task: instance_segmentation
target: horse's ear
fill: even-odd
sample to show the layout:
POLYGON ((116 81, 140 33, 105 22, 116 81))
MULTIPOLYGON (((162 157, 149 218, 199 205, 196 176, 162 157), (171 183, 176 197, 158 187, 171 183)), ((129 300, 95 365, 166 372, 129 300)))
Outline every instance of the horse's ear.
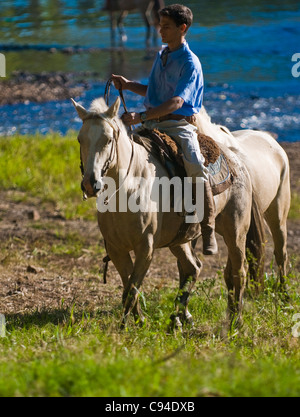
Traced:
POLYGON ((71 97, 71 100, 78 114, 78 115, 82 121, 86 116, 87 116, 89 112, 82 106, 78 103, 76 103, 71 97))
POLYGON ((120 108, 121 102, 119 97, 118 97, 114 104, 110 107, 106 113, 108 117, 113 118, 118 115, 119 110, 120 108))

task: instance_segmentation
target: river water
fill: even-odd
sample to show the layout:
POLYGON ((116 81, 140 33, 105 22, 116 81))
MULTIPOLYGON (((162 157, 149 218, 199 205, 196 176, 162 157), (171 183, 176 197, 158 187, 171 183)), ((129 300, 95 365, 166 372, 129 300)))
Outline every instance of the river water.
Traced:
MULTIPOLYGON (((300 141, 300 78, 292 75, 293 66, 292 57, 300 51, 300 0, 273 1, 265 0, 193 0, 181 2, 194 10, 195 20, 187 39, 191 48, 201 60, 205 78, 205 105, 214 122, 223 124, 234 130, 249 128, 272 131, 278 135, 281 141, 300 141)), ((16 70, 28 71, 36 73, 56 71, 75 72, 89 71, 95 75, 88 80, 91 88, 77 98, 86 108, 94 98, 103 96, 105 83, 111 73, 119 73, 136 80, 146 83, 154 57, 154 53, 146 53, 144 46, 145 29, 139 13, 132 13, 126 20, 128 41, 123 51, 110 49, 110 32, 108 16, 101 11, 104 0, 40 0, 10 1, 2 0, 0 12, 0 51, 6 55, 7 76, 16 70), (81 53, 67 54, 59 51, 66 47, 80 48, 81 53), (56 53, 48 52, 51 47, 56 49, 56 53)), ((32 103, 0 106, 1 116, 0 135, 56 131, 64 134, 70 129, 78 130, 81 125, 70 102, 66 100, 40 104, 32 103)), ((142 110, 143 100, 128 92, 126 96, 128 107, 132 110, 142 110)))

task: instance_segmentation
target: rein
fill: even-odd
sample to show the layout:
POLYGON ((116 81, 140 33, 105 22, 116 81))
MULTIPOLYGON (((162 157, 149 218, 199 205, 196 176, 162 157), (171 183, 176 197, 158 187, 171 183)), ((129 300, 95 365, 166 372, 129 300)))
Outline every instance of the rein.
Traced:
MULTIPOLYGON (((95 117, 101 119, 110 125, 114 132, 113 142, 110 155, 104 166, 102 170, 102 176, 105 176, 111 165, 117 153, 117 145, 119 138, 120 134, 120 130, 118 126, 114 125, 111 120, 102 115, 89 115, 82 120, 84 121, 95 117)), ((131 156, 129 164, 126 175, 120 186, 118 188, 112 195, 109 199, 106 200, 104 204, 108 205, 111 199, 120 191, 129 175, 132 166, 134 155, 134 149, 133 130, 131 125, 130 128, 130 140, 132 149, 131 156)), ((112 82, 112 78, 110 78, 106 85, 104 99, 109 107, 109 100, 110 90, 112 82)), ((119 94, 126 113, 128 112, 122 89, 119 89, 119 94)), ((81 168, 82 178, 84 175, 84 168, 81 155, 80 154, 81 161, 80 170, 81 168)), ((85 193, 83 193, 83 200, 86 201, 87 197, 85 193)))
MULTIPOLYGON (((109 97, 110 93, 111 85, 113 81, 112 78, 110 78, 107 83, 105 89, 104 99, 105 99, 107 105, 109 106, 109 97)), ((125 110, 125 113, 128 113, 128 111, 124 97, 122 88, 121 87, 118 91, 123 105, 125 110)), ((130 126, 131 130, 132 132, 132 126, 130 126)))
MULTIPOLYGON (((130 139, 132 150, 131 156, 127 172, 125 177, 121 184, 118 188, 112 195, 109 199, 106 200, 104 204, 108 205, 111 199, 120 191, 129 175, 132 166, 134 155, 134 146, 133 133, 133 129, 131 125, 130 127, 130 139)), ((109 106, 109 98, 111 85, 113 81, 111 77, 106 84, 106 85, 104 97, 105 100, 107 105, 109 106)), ((126 114, 128 111, 124 97, 122 88, 121 87, 118 91, 126 114)), ((120 133, 119 129, 118 132, 118 139, 117 137, 116 144, 119 137, 120 133)), ((107 171, 110 168, 108 167, 107 171)))
MULTIPOLYGON (((108 123, 113 130, 114 134, 112 146, 110 155, 104 166, 102 170, 103 177, 107 172, 116 155, 118 156, 117 149, 117 145, 120 135, 120 130, 118 126, 113 124, 111 120, 100 114, 96 116, 94 115, 90 116, 89 114, 83 121, 95 117, 97 117, 108 123)), ((126 175, 124 179, 118 188, 109 199, 106 200, 104 204, 108 205, 111 199, 120 191, 129 175, 132 165, 134 157, 134 150, 133 129, 130 125, 130 140, 132 149, 131 156, 129 164, 126 175)), ((108 255, 103 259, 104 264, 103 279, 105 285, 107 282, 107 274, 110 258, 108 255)), ((106 85, 104 99, 109 107, 109 98, 111 85, 113 81, 110 77, 106 85)), ((128 112, 122 89, 119 89, 119 94, 126 113, 128 112)), ((84 167, 81 152, 80 157, 81 162, 80 167, 83 178, 84 176, 84 167)), ((88 196, 83 192, 83 200, 86 201, 88 196)), ((105 244, 106 247, 106 241, 105 244)))
MULTIPOLYGON (((102 170, 102 176, 106 176, 105 175, 109 169, 111 164, 113 161, 117 152, 117 144, 119 137, 120 133, 120 129, 115 127, 111 122, 110 120, 101 115, 97 115, 96 117, 101 119, 109 124, 113 130, 114 134, 114 136, 110 154, 109 157, 105 163, 102 170)), ((82 176, 82 179, 84 176, 84 166, 81 153, 80 154, 80 168, 82 176)), ((95 117, 94 115, 91 116, 89 115, 83 119, 83 121, 88 120, 95 117)), ((83 192, 83 201, 86 201, 88 198, 84 191, 83 192)))

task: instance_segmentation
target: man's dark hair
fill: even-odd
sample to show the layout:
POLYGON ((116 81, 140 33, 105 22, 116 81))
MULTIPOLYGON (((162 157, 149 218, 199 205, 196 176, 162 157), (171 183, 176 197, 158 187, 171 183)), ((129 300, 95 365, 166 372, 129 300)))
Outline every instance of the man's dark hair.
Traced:
POLYGON ((186 24, 187 28, 186 33, 188 29, 189 29, 193 22, 193 14, 191 10, 187 7, 183 5, 177 4, 173 4, 175 5, 168 6, 159 11, 160 16, 168 17, 172 19, 175 23, 177 27, 181 26, 182 24, 186 24))

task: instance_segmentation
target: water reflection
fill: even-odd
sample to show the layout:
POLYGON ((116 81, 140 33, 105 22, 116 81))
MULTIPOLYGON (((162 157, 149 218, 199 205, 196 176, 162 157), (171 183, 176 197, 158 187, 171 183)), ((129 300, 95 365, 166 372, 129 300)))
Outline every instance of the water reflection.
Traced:
MULTIPOLYGON (((195 14, 195 21, 188 38, 191 48, 201 58, 206 82, 206 103, 217 122, 228 124, 230 128, 251 127, 267 130, 283 129, 286 138, 299 136, 299 80, 291 76, 291 56, 299 51, 300 27, 300 5, 299 0, 203 0, 182 0, 184 4, 192 8, 195 14)), ((35 73, 57 71, 74 72, 89 71, 92 79, 92 89, 81 98, 87 107, 93 98, 103 95, 105 82, 112 73, 120 73, 128 78, 145 82, 151 70, 154 54, 148 57, 144 49, 145 29, 140 13, 133 13, 126 19, 127 44, 125 49, 110 50, 110 28, 108 15, 101 11, 105 0, 2 0, 0 12, 0 45, 24 45, 53 48, 52 53, 34 50, 6 52, 7 73, 11 74, 15 70, 24 70, 35 73), (75 47, 88 48, 76 54, 58 52, 64 47, 75 47)), ((4 106, 1 110, 3 123, 0 127, 0 133, 19 131, 56 129, 62 132, 70 126, 78 129, 69 102, 53 102, 37 106, 33 104, 28 105, 4 106)), ((129 108, 140 108, 142 101, 129 94, 129 108)), ((167 5, 175 0, 166 0, 167 5)))
MULTIPOLYGON (((104 5, 104 0, 28 0, 22 1, 2 0, 0 14, 1 33, 0 42, 18 43, 23 39, 30 42, 56 43, 90 45, 95 45, 94 38, 102 35, 109 27, 109 19, 106 13, 101 11, 104 5), (87 28, 90 37, 82 35, 81 31, 85 32, 87 28)), ((276 18, 278 20, 283 17, 292 16, 294 12, 299 12, 300 5, 298 0, 273 1, 265 0, 192 0, 182 2, 192 8, 195 15, 195 24, 204 27, 210 27, 230 23, 250 25, 276 18)), ((126 26, 130 28, 143 26, 143 21, 139 13, 133 13, 126 19, 126 26)), ((166 5, 175 2, 166 0, 166 5)))
MULTIPOLYGON (((283 2, 280 0, 242 0, 209 0, 190 0, 186 1, 182 1, 182 3, 193 9, 197 21, 201 21, 205 24, 213 23, 211 24, 217 24, 234 20, 240 23, 245 19, 253 21, 255 19, 255 15, 259 14, 283 12, 287 11, 294 12, 299 10, 299 4, 298 0, 287 0, 283 2)), ((40 19, 45 19, 71 16, 69 17, 82 16, 84 19, 87 15, 94 14, 94 16, 100 15, 106 0, 48 0, 44 1, 40 0, 2 0, 1 5, 1 16, 20 16, 37 17, 40 19)), ((171 4, 175 1, 165 0, 165 4, 171 4)))

